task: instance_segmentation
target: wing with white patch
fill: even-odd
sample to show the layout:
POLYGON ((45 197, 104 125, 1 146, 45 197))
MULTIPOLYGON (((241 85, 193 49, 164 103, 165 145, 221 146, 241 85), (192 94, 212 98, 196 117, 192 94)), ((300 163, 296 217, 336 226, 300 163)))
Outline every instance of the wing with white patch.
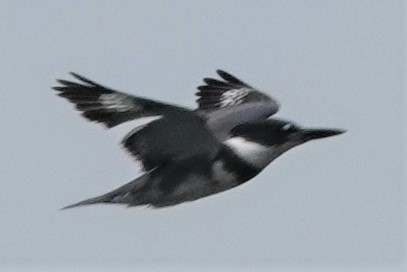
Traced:
POLYGON ((203 79, 206 84, 198 87, 199 91, 196 95, 200 97, 197 100, 199 107, 197 111, 203 113, 207 118, 207 125, 214 133, 218 139, 222 142, 228 138, 230 130, 239 125, 258 120, 264 120, 277 112, 279 108, 278 102, 271 97, 257 90, 241 80, 230 74, 221 70, 217 70, 218 75, 224 80, 208 78, 203 79))
POLYGON ((143 98, 133 96, 107 88, 82 76, 72 73, 73 77, 82 82, 78 83, 64 80, 57 80, 62 86, 52 88, 58 91, 58 95, 67 99, 74 104, 84 117, 92 121, 102 123, 109 128, 130 120, 150 116, 161 116, 144 126, 135 127, 122 141, 123 147, 134 157, 141 162, 144 170, 150 170, 154 168, 188 159, 198 155, 208 159, 214 157, 218 150, 220 143, 206 125, 206 121, 199 113, 183 108, 143 98))
POLYGON ((218 109, 240 105, 246 103, 256 103, 260 102, 264 104, 273 104, 273 113, 277 112, 278 108, 278 103, 271 97, 259 91, 232 75, 222 70, 217 70, 218 75, 223 79, 221 80, 210 78, 204 78, 205 85, 197 87, 199 91, 195 94, 198 96, 197 102, 199 106, 199 110, 208 111, 218 110, 218 109))
POLYGON ((103 123, 106 127, 111 128, 124 122, 143 117, 159 115, 163 115, 169 112, 176 111, 185 111, 185 109, 144 98, 132 96, 103 86, 75 73, 70 74, 80 81, 79 83, 65 80, 57 80, 62 86, 53 87, 53 89, 59 92, 58 95, 65 98, 75 105, 78 110, 81 111, 83 116, 88 119, 95 122, 103 123))

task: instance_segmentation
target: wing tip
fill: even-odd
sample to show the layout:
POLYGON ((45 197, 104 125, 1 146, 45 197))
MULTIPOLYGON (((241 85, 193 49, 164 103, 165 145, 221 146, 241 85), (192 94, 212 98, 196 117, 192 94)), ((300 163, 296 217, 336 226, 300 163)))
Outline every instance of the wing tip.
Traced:
POLYGON ((78 80, 79 80, 88 84, 95 86, 99 85, 98 84, 91 80, 87 78, 86 77, 74 72, 69 72, 69 74, 78 80))
POLYGON ((235 76, 226 71, 222 69, 217 69, 216 71, 219 76, 227 82, 234 85, 246 87, 252 87, 246 83, 235 76))
POLYGON ((226 71, 222 69, 218 69, 217 68, 216 73, 221 76, 221 74, 225 74, 226 73, 227 74, 227 72, 225 72, 226 71))
POLYGON ((227 78, 228 78, 232 75, 230 74, 229 73, 222 69, 217 69, 216 72, 221 78, 227 81, 228 81, 227 78))
MULTIPOLYGON (((79 83, 76 83, 72 81, 63 79, 56 79, 56 82, 63 86, 56 86, 50 87, 54 90, 57 91, 62 92, 66 90, 66 88, 78 87, 82 86, 84 86, 79 83)), ((96 86, 95 85, 95 83, 94 83, 90 80, 78 74, 73 72, 69 72, 70 75, 79 80, 85 83, 96 86)))
POLYGON ((59 92, 63 91, 62 87, 63 88, 65 87, 59 86, 54 86, 50 88, 52 89, 59 92))

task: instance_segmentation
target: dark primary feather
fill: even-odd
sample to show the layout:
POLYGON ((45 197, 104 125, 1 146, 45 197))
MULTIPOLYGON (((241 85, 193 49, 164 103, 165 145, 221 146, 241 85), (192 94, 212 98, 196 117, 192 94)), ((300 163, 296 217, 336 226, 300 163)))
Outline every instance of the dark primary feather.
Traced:
POLYGON ((73 82, 66 80, 57 80, 62 86, 53 87, 53 89, 59 92, 58 95, 65 98, 75 105, 78 110, 81 111, 84 117, 92 121, 103 123, 106 127, 111 128, 124 122, 143 117, 166 114, 166 112, 181 109, 178 107, 170 105, 144 98, 132 96, 103 86, 97 83, 75 73, 70 74, 80 81, 79 83, 73 82))
POLYGON ((224 71, 219 69, 220 70, 217 70, 218 75, 226 81, 233 84, 240 86, 245 86, 251 88, 250 86, 245 83, 234 76, 224 71))
POLYGON ((229 107, 245 103, 264 101, 269 101, 278 104, 272 98, 257 90, 241 80, 230 74, 222 70, 217 70, 217 74, 224 80, 220 80, 211 78, 204 78, 205 85, 197 87, 199 91, 195 94, 199 97, 197 100, 199 110, 208 111, 216 110, 222 108, 229 107))

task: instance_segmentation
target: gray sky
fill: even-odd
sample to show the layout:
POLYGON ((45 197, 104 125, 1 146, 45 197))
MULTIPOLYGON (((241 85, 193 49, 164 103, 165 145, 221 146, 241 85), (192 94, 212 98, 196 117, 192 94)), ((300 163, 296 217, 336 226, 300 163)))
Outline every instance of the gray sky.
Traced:
POLYGON ((405 123, 403 118, 404 38, 404 1, 324 1, 271 1, 41 1, 41 5, 28 1, 2 1, 0 8, 1 92, 0 168, 2 204, 0 208, 0 270, 18 271, 22 267, 56 270, 84 267, 88 269, 129 268, 166 265, 198 268, 209 266, 259 269, 269 267, 302 271, 354 271, 403 271, 405 234, 403 228, 405 221, 403 206, 403 138, 405 123), (167 101, 194 108, 194 92, 203 77, 214 76, 217 68, 224 69, 277 98, 283 105, 278 115, 308 126, 337 127, 349 130, 345 135, 306 144, 285 154, 249 183, 227 192, 194 202, 160 210, 102 206, 60 211, 62 206, 109 191, 133 179, 140 172, 132 160, 118 145, 124 128, 108 131, 81 118, 66 101, 57 98, 51 90, 56 78, 69 78, 68 71, 75 71, 105 85, 134 94, 167 101))

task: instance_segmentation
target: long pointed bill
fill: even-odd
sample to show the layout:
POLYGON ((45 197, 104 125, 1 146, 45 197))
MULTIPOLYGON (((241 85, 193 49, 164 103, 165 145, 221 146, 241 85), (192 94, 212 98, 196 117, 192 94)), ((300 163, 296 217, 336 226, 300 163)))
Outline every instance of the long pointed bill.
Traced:
POLYGON ((323 138, 342 134, 346 132, 345 130, 337 129, 304 129, 303 134, 304 140, 306 141, 323 138))

